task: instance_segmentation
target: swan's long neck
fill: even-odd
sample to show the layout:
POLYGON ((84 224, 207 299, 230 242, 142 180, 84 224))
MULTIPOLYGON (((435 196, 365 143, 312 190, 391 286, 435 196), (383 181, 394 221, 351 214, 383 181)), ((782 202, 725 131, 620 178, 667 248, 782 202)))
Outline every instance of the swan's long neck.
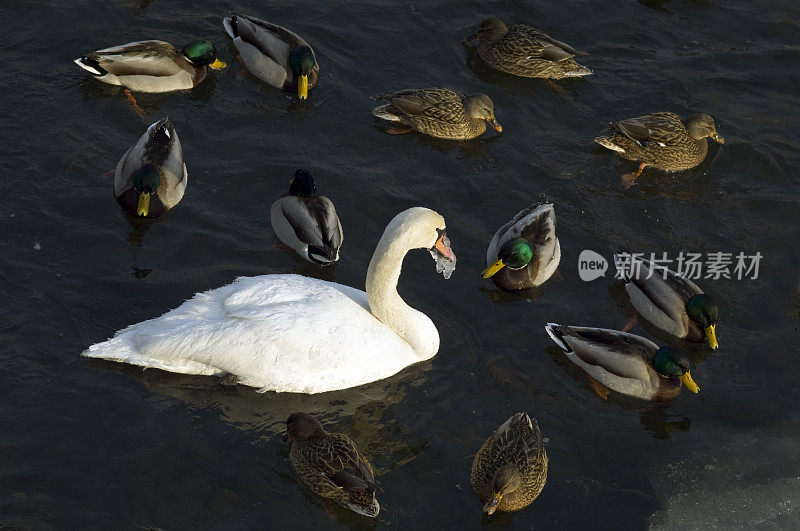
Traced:
POLYGON ((366 291, 371 313, 378 319, 391 328, 412 347, 421 360, 430 358, 438 352, 439 344, 438 332, 432 321, 425 315, 407 305, 397 292, 397 286, 402 267, 403 260, 407 252, 413 248, 403 238, 401 227, 389 226, 379 242, 368 267, 366 283, 366 291))

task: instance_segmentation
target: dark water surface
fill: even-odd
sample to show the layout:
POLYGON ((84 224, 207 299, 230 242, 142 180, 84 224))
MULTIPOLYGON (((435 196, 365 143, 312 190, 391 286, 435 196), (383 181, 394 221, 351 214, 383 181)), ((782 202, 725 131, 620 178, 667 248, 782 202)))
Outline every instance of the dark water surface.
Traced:
MULTIPOLYGON (((0 32, 3 145, 0 149, 0 345, 0 524, 28 528, 371 528, 591 528, 800 526, 800 418, 798 197, 800 10, 798 3, 727 0, 524 2, 321 2, 135 1, 12 2, 3 3, 0 32), (80 351, 129 324, 159 315, 197 292, 229 283, 239 275, 296 272, 363 288, 367 264, 386 223, 400 210, 419 204, 443 213, 459 264, 452 279, 444 281, 424 251, 407 256, 399 292, 438 325, 443 346, 436 357, 383 381, 352 390, 313 396, 257 394, 250 388, 223 388, 212 378, 190 377, 79 358, 80 351), (577 275, 577 255, 586 248, 608 256, 617 245, 644 252, 762 252, 759 279, 699 282, 720 303, 719 353, 686 344, 701 391, 665 404, 644 403, 613 394, 603 401, 544 334, 545 322, 622 328, 630 312, 622 287, 608 278, 583 283, 577 275), (337 510, 334 518, 299 482, 290 466, 281 423, 295 409, 317 414, 329 428, 349 433, 375 464, 384 492, 377 523, 337 510), (145 38, 161 38, 180 45, 199 37, 211 38, 230 67, 189 92, 137 97, 147 116, 139 118, 116 89, 94 82, 71 62, 86 51, 145 38), (621 189, 619 175, 636 167, 591 142, 607 121, 660 110, 712 113, 727 144, 713 145, 704 164, 674 177, 647 170, 637 187, 621 189), (521 409, 538 418, 551 460, 548 482, 539 500, 522 512, 485 519, 469 484, 470 457, 500 422, 521 409), (190 183, 181 205, 154 223, 129 222, 114 200, 112 179, 101 177, 152 122, 166 115, 174 122, 183 143, 190 183), (430 84, 489 94, 505 131, 465 143, 386 134, 370 113, 372 94, 430 84), (555 203, 563 255, 559 278, 522 297, 502 295, 478 276, 492 232, 542 193, 555 203), (596 75, 562 83, 560 92, 538 81, 512 78, 487 69, 459 40, 488 15, 534 24, 591 55, 582 60, 596 75), (238 74, 234 48, 221 27, 221 16, 236 9, 291 27, 315 46, 323 74, 306 103, 238 74), (345 231, 342 259, 334 269, 317 270, 278 246, 267 212, 299 166, 314 171, 319 189, 334 200, 345 231)), ((632 331, 665 343, 671 339, 640 323, 632 331)))

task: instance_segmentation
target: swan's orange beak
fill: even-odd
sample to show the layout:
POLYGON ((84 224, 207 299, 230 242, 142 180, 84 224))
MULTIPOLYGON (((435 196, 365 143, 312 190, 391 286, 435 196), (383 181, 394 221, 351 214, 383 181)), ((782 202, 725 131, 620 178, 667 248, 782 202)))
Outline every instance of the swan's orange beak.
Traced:
POLYGON ((446 258, 452 261, 454 261, 456 258, 451 248, 449 239, 446 234, 443 230, 433 247, 446 258))

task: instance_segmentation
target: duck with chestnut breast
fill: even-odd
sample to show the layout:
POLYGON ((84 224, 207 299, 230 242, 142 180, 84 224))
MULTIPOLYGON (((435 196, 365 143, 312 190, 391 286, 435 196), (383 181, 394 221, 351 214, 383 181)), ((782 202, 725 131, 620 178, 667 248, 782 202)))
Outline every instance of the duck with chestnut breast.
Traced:
POLYGON ((548 280, 556 270, 560 262, 561 254, 560 244, 555 232, 556 224, 554 204, 534 204, 519 212, 495 233, 488 247, 486 257, 487 268, 482 272, 483 278, 491 277, 494 283, 504 291, 516 291, 539 286, 548 280))
POLYGON ((715 301, 690 280, 662 266, 655 268, 651 261, 632 256, 630 267, 622 268, 626 290, 636 311, 648 321, 662 330, 687 341, 698 342, 707 341, 712 350, 717 350, 719 346, 716 335, 716 327, 719 311, 715 301))
POLYGON ((723 145, 725 139, 717 133, 713 118, 707 114, 696 114, 691 116, 685 124, 677 114, 670 112, 656 112, 639 117, 624 120, 610 124, 610 135, 595 138, 595 142, 606 148, 616 152, 625 159, 640 162, 637 172, 622 175, 623 183, 626 187, 631 186, 647 166, 670 172, 685 170, 697 166, 705 159, 708 149, 707 137, 723 145))
POLYGON ((248 15, 236 14, 223 18, 223 25, 238 51, 243 64, 248 71, 269 85, 285 90, 296 92, 300 99, 307 99, 309 90, 318 84, 319 70, 314 51, 304 39, 295 33, 285 28, 248 15))
POLYGON ((408 89, 375 97, 388 102, 373 109, 373 115, 384 120, 398 122, 403 125, 388 129, 391 134, 402 134, 413 130, 438 138, 464 140, 475 138, 485 132, 487 122, 500 133, 502 128, 495 118, 493 101, 483 93, 469 96, 453 90, 444 88, 426 88, 424 89, 408 89))
POLYGON ((386 378, 415 363, 432 358, 438 352, 440 341, 437 329, 430 317, 406 304, 396 290, 405 255, 412 249, 427 249, 436 262, 437 270, 448 279, 455 268, 456 259, 447 236, 444 217, 429 209, 415 206, 398 214, 388 224, 375 249, 366 274, 366 291, 339 284, 293 274, 273 274, 251 277, 240 277, 230 284, 201 293, 160 317, 132 325, 116 333, 113 338, 90 346, 81 355, 187 374, 220 376, 230 374, 241 384, 256 387, 261 391, 313 393, 345 389, 386 378))
POLYGON ((619 331, 599 328, 566 326, 548 322, 545 328, 549 336, 571 361, 600 383, 613 390, 626 395, 650 401, 667 401, 679 396, 683 383, 691 392, 698 393, 699 389, 690 375, 688 358, 669 347, 658 347, 655 343, 637 335, 619 331))
POLYGON ((494 69, 520 77, 533 78, 560 79, 570 77, 579 77, 589 75, 592 71, 578 64, 573 58, 577 55, 587 55, 583 52, 579 52, 570 46, 554 39, 534 27, 520 24, 508 26, 498 18, 490 18, 482 21, 476 33, 466 38, 467 41, 478 41, 477 52, 481 59, 494 69))
POLYGON ((227 65, 217 58, 217 52, 213 44, 206 40, 195 41, 178 50, 170 43, 158 40, 149 40, 129 43, 88 53, 73 61, 79 66, 92 74, 98 80, 109 84, 123 86, 133 91, 152 93, 159 93, 192 88, 204 80, 207 73, 207 66, 217 70, 223 68, 227 65))
POLYGON ((184 195, 188 181, 188 173, 184 162, 181 143, 173 125, 166 117, 150 126, 134 145, 121 158, 115 170, 114 188, 116 200, 130 214, 138 217, 151 218, 158 217, 179 203, 184 195))
POLYGON ((287 420, 287 437, 290 448, 290 459, 293 467, 302 481, 316 494, 362 515, 373 518, 378 517, 380 506, 374 495, 382 490, 376 485, 372 466, 351 438, 345 434, 326 431, 318 420, 304 413, 293 413, 287 420))
POLYGON ((313 177, 308 170, 297 170, 291 182, 288 194, 280 198, 272 205, 270 213, 272 227, 281 242, 293 249, 305 259, 325 266, 339 260, 339 249, 343 240, 342 228, 333 203, 326 197, 318 195, 313 177))
POLYGON ((496 511, 517 511, 529 505, 539 496, 546 482, 548 467, 548 458, 537 421, 529 417, 527 413, 522 412, 516 414, 504 422, 484 443, 475 456, 471 471, 471 484, 483 505, 483 511, 490 516, 496 511))

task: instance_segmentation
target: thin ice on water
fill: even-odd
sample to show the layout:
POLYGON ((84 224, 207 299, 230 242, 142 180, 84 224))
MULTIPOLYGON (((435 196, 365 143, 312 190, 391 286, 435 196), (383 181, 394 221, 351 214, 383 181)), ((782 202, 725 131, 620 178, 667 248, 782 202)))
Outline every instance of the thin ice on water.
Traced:
POLYGON ((436 273, 442 273, 445 279, 449 279, 455 269, 456 265, 456 259, 451 260, 444 256, 439 252, 435 250, 429 250, 432 256, 436 263, 436 273))

